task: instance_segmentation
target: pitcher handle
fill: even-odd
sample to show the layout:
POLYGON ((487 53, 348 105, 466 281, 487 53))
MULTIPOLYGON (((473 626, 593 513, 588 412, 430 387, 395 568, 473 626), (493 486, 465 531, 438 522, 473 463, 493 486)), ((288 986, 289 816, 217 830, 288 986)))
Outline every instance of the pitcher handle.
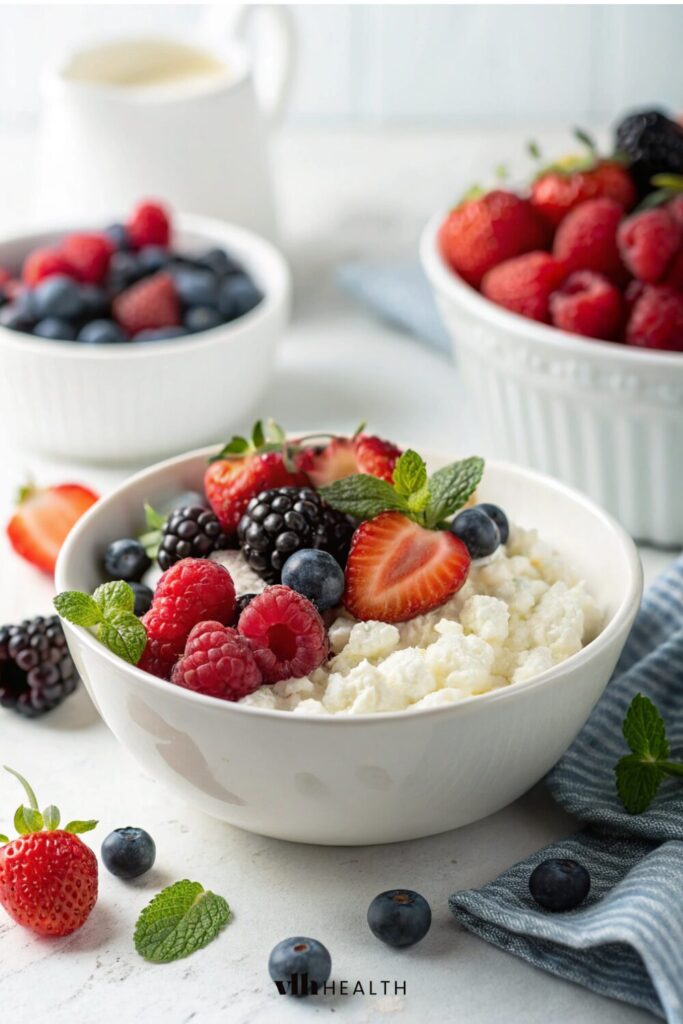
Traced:
POLYGON ((251 54, 253 66, 254 86, 258 102, 271 127, 280 121, 285 110, 291 89, 296 53, 296 35, 293 16, 287 5, 253 3, 226 6, 216 5, 206 9, 200 23, 199 35, 213 42, 217 35, 227 34, 231 37, 237 37, 251 54))

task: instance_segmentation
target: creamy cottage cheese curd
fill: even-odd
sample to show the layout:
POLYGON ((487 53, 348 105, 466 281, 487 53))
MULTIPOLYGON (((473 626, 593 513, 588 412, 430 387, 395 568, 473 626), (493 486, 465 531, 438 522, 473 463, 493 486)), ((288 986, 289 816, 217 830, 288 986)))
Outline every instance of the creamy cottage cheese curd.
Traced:
MULTIPOLYGON (((450 601, 433 611, 396 625, 373 621, 357 622, 343 610, 328 630, 332 658, 308 677, 281 681, 271 686, 263 686, 241 700, 241 704, 304 714, 364 714, 444 705, 530 679, 576 653, 599 633, 604 615, 564 559, 538 538, 536 531, 512 527, 508 543, 488 559, 473 563, 466 583, 450 601)), ((222 562, 232 572, 239 593, 262 591, 264 583, 245 565, 239 552, 218 552, 210 557, 222 562)))

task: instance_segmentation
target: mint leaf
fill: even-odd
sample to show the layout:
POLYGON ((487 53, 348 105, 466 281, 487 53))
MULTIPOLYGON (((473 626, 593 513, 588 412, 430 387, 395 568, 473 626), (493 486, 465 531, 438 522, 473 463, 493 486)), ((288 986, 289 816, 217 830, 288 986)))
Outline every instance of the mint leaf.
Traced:
POLYGON ((128 583, 122 580, 104 583, 93 592, 93 598, 105 619, 119 612, 132 612, 134 608, 135 598, 133 590, 128 583))
POLYGON ((33 808, 25 806, 20 806, 15 813, 14 820, 14 825, 17 832, 21 835, 37 832, 43 828, 43 817, 39 811, 33 808))
POLYGON ((623 735, 634 754, 648 760, 665 760, 669 754, 669 745, 666 735, 664 722, 658 710, 651 700, 639 693, 632 700, 623 724, 623 735))
POLYGON ((397 493, 407 497, 414 493, 422 490, 427 484, 427 470, 425 462, 419 454, 409 448, 397 460, 393 473, 393 485, 397 493))
POLYGON ((59 827, 60 819, 60 813, 58 808, 54 805, 50 805, 43 810, 42 818, 43 817, 44 826, 48 831, 55 830, 59 827))
POLYGON ((163 529, 167 517, 153 508, 149 502, 144 503, 145 518, 146 524, 149 530, 159 530, 163 529))
POLYGON ((426 510, 426 525, 432 529, 442 520, 449 517, 466 502, 475 490, 481 479, 484 468, 484 459, 474 456, 449 465, 433 474, 428 481, 431 497, 426 510))
POLYGON ((166 963, 185 957, 205 946, 215 938, 230 918, 230 909, 225 899, 203 889, 200 883, 182 880, 164 889, 143 909, 137 921, 134 934, 134 944, 137 952, 146 960, 157 963, 166 963))
POLYGON ((376 477, 366 474, 355 474, 319 488, 319 493, 327 503, 338 510, 361 520, 372 519, 382 512, 390 510, 408 512, 408 504, 404 496, 398 494, 390 484, 376 477))
POLYGON ((136 665, 145 649, 147 638, 145 627, 132 611, 125 611, 113 614, 100 624, 98 631, 98 639, 115 654, 131 664, 136 665))
POLYGON ((76 591, 67 591, 61 593, 54 598, 54 605, 59 614, 73 624, 85 627, 93 627, 102 620, 102 613, 96 601, 90 595, 76 591))
POLYGON ((90 831, 96 828, 98 821, 91 819, 89 820, 75 820, 70 822, 64 827, 64 831, 74 834, 82 834, 90 831))
POLYGON ((633 815, 643 812, 650 804, 667 773, 662 767, 655 762, 644 762, 638 754, 630 754, 620 759, 615 768, 618 794, 626 810, 633 815))

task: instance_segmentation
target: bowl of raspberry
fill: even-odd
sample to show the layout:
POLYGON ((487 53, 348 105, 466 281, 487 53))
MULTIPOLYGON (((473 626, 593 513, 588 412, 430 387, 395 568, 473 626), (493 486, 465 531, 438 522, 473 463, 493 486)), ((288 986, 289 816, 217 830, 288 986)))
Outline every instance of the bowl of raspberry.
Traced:
POLYGON ((245 229, 203 217, 172 213, 158 201, 141 201, 124 220, 109 224, 60 226, 0 241, 0 424, 18 447, 63 458, 123 464, 166 455, 188 445, 199 445, 224 436, 227 429, 258 401, 269 382, 276 344, 288 320, 291 285, 288 268, 279 252, 268 242, 245 229))
POLYGON ((74 527, 58 557, 56 604, 75 666, 107 725, 150 775, 206 812, 249 831, 299 842, 352 845, 401 841, 456 828, 498 810, 537 782, 567 749, 607 684, 639 605, 643 579, 634 543, 617 523, 584 496, 536 472, 503 463, 415 452, 367 431, 345 436, 288 437, 270 421, 218 448, 203 449, 150 467, 96 503, 74 527))
POLYGON ((421 238, 421 259, 453 344, 458 367, 476 404, 489 451, 552 474, 581 489, 618 518, 635 538, 675 547, 683 541, 683 483, 678 467, 683 446, 683 127, 658 111, 640 111, 624 117, 616 126, 612 154, 601 157, 592 141, 579 132, 588 152, 540 167, 524 187, 473 191, 449 212, 435 216, 421 238))

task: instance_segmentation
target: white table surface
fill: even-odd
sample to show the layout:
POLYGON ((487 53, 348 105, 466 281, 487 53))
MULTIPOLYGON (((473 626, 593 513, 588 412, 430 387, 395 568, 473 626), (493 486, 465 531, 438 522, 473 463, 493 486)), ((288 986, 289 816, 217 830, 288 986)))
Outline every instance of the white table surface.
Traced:
MULTIPOLYGON (((446 904, 451 891, 481 884, 542 845, 570 833, 576 825, 539 786, 515 804, 484 821, 442 836, 392 846, 361 848, 310 848, 247 834, 190 809, 145 774, 111 736, 82 690, 48 718, 30 723, 0 711, 0 760, 29 775, 42 801, 58 803, 67 817, 98 817, 101 825, 85 839, 95 848, 112 828, 130 823, 147 827, 158 845, 157 865, 147 877, 126 885, 102 870, 100 899, 87 925, 70 939, 41 941, 0 915, 0 989, 6 1014, 16 1020, 86 1021, 185 1021, 280 1024, 326 1018, 355 1022, 397 1021, 442 1024, 446 1019, 477 1024, 644 1024, 653 1017, 545 974, 467 934, 454 923, 446 904), (226 896, 234 910, 234 920, 215 943, 190 958, 165 966, 148 965, 135 954, 131 939, 137 912, 159 888, 187 876, 226 896), (336 978, 406 982, 407 995, 329 997, 303 1003, 278 997, 266 973, 267 953, 280 938, 296 933, 314 935, 330 947, 336 978), (394 886, 414 887, 426 896, 434 910, 432 931, 418 947, 398 953, 380 945, 364 924, 367 905, 375 893, 394 886)), ((274 148, 286 246, 296 277, 294 321, 283 341, 273 384, 262 411, 290 427, 349 428, 365 418, 377 432, 425 447, 444 447, 465 453, 477 450, 477 424, 464 417, 455 371, 441 358, 375 321, 334 288, 330 274, 335 263, 365 255, 405 257, 414 247, 419 228, 433 210, 449 202, 478 176, 474 168, 495 166, 508 152, 521 153, 529 133, 336 134, 311 131, 285 134, 274 148)), ((2 535, 0 542, 0 622, 51 610, 51 583, 14 557, 2 535)), ((126 473, 48 463, 5 447, 0 438, 0 512, 6 517, 12 492, 30 470, 40 480, 81 479, 105 491, 126 473)), ((30 203, 26 174, 33 150, 29 139, 0 139, 0 183, 4 199, 0 230, 23 225, 30 203)), ((0 825, 9 826, 20 795, 13 779, 0 775, 0 825)), ((646 578, 651 579, 673 554, 643 550, 646 578)))

